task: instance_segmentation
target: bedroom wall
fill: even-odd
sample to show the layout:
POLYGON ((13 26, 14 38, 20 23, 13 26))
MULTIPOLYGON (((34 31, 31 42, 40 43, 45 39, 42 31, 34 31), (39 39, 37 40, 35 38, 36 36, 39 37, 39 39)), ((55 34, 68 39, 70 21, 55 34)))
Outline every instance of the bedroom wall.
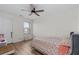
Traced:
POLYGON ((23 19, 19 17, 15 17, 13 20, 13 42, 17 42, 22 41, 24 40, 24 36, 23 27, 23 19))
POLYGON ((27 41, 28 39, 33 37, 31 36, 33 35, 30 35, 31 34, 32 34, 32 29, 31 32, 31 33, 29 35, 29 37, 28 37, 27 36, 28 35, 24 35, 24 21, 27 21, 32 23, 32 21, 28 19, 26 19, 18 16, 14 18, 13 23, 13 41, 16 42, 22 41, 26 39, 27 41), (27 38, 25 38, 26 36, 27 37, 27 38))
POLYGON ((78 6, 77 12, 78 10, 77 14, 78 22, 78 29, 77 31, 79 32, 79 4, 78 6))
POLYGON ((11 20, 13 16, 10 15, 5 13, 0 12, 0 34, 3 33, 1 34, 5 34, 5 38, 7 42, 8 43, 12 43, 11 35, 12 29, 12 20, 11 20))
POLYGON ((11 36, 12 28, 12 24, 10 19, 7 19, 0 16, 0 34, 4 34, 4 36, 6 40, 7 44, 8 43, 12 42, 11 36))
MULTIPOLYGON (((6 43, 10 43, 15 42, 13 43, 17 42, 25 40, 24 39, 24 33, 23 24, 24 20, 28 20, 21 17, 14 15, 4 12, 0 12, 0 19, 1 19, 0 22, 3 22, 1 20, 7 21, 7 20, 11 20, 12 27, 13 35, 13 39, 7 39, 8 42, 6 43), (5 20, 4 20, 4 19, 5 19, 5 20)), ((4 30, 3 28, 1 31, 2 26, 0 26, 0 31, 1 33, 3 29, 4 30)), ((6 23, 5 25, 7 25, 6 23)))
POLYGON ((35 19, 33 26, 33 32, 34 36, 50 36, 48 37, 55 36, 62 36, 60 37, 64 36, 62 37, 68 37, 70 32, 73 31, 77 31, 78 29, 78 21, 77 17, 78 19, 77 14, 78 14, 77 5, 46 5, 46 7, 44 6, 45 11, 42 16, 42 13, 41 16, 39 18, 35 19))

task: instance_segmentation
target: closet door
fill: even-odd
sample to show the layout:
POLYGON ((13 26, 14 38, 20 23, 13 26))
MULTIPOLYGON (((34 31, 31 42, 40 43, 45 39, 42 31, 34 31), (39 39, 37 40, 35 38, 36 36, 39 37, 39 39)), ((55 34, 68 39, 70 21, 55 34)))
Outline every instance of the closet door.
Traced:
POLYGON ((2 18, 0 18, 0 33, 3 34, 4 34, 5 38, 7 43, 12 43, 12 36, 11 38, 12 30, 12 24, 11 20, 2 18))

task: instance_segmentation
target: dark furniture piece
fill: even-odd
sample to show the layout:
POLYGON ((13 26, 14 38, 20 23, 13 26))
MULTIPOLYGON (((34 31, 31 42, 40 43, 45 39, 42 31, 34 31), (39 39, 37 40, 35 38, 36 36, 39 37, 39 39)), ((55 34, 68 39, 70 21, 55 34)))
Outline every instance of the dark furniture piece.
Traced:
POLYGON ((74 33, 71 35, 72 43, 72 51, 71 55, 79 55, 79 33, 74 33))

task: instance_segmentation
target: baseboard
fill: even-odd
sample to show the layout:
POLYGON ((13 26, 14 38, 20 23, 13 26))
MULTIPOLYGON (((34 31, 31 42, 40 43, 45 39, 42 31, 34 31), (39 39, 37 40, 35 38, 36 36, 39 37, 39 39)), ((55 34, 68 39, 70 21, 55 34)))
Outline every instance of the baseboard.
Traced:
POLYGON ((21 40, 13 42, 14 43, 16 43, 24 41, 25 40, 21 40))

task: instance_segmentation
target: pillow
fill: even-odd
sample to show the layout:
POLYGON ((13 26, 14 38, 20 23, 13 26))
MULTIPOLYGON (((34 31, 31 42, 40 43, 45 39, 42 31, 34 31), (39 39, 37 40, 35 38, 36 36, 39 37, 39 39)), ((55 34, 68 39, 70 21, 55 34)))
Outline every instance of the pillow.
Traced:
POLYGON ((58 54, 61 55, 68 55, 66 54, 70 53, 70 49, 71 47, 69 39, 63 39, 60 43, 59 41, 58 48, 58 54))
POLYGON ((58 54, 60 55, 64 55, 68 54, 70 47, 66 45, 59 45, 58 50, 58 54))

